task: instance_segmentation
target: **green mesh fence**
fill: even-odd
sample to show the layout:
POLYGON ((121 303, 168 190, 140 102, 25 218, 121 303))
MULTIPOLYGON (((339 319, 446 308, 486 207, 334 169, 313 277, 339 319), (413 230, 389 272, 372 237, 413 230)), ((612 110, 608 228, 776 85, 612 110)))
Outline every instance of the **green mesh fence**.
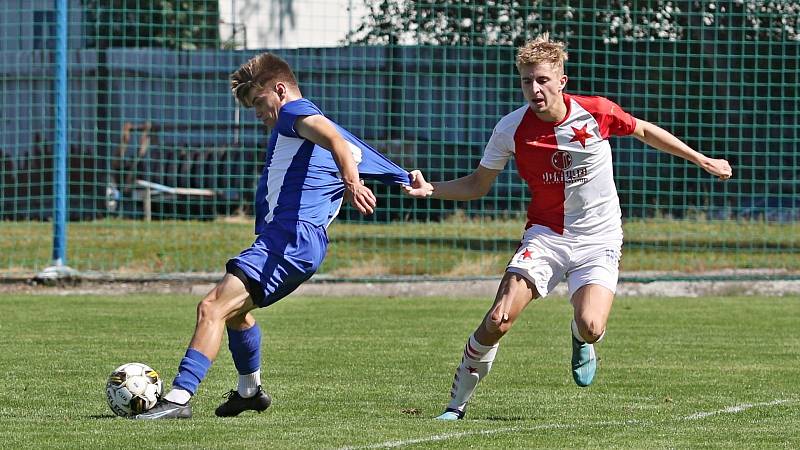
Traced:
MULTIPOLYGON (((222 273, 224 261, 252 243, 254 193, 268 135, 249 110, 239 109, 228 91, 228 74, 262 50, 272 50, 291 62, 305 94, 337 121, 408 169, 420 168, 435 182, 469 174, 477 165, 495 122, 524 103, 513 63, 516 46, 545 30, 568 44, 569 92, 608 96, 636 116, 661 125, 707 155, 730 159, 735 178, 722 184, 689 163, 651 149, 632 138, 613 139, 616 179, 623 210, 626 239, 622 264, 623 278, 665 270, 673 276, 715 276, 746 273, 793 276, 800 271, 800 166, 798 162, 798 18, 800 2, 502 2, 317 0, 225 1, 79 0, 57 2, 10 0, 0 4, 0 85, 2 89, 0 132, 0 274, 30 276, 53 263, 56 154, 59 142, 56 100, 60 92, 67 98, 67 210, 65 265, 84 273, 126 274, 222 273), (67 92, 57 89, 58 4, 67 5, 67 92), (733 269, 764 269, 769 272, 727 272, 733 269)), ((500 274, 521 236, 529 193, 510 164, 484 199, 468 202, 407 199, 397 188, 371 185, 379 197, 379 210, 365 219, 346 206, 330 230, 332 246, 321 272, 335 278, 421 277, 494 277, 500 274)))

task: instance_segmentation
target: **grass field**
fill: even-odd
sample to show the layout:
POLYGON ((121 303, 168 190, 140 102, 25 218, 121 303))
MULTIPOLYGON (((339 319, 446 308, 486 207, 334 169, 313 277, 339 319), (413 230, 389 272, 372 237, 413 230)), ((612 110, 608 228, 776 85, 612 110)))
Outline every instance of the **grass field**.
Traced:
MULTIPOLYGON (((339 278, 355 278, 393 276, 429 276, 436 277, 499 276, 519 242, 525 219, 481 220, 455 216, 445 221, 433 223, 408 222, 381 224, 334 222, 329 231, 331 246, 320 272, 339 278)), ((203 221, 163 221, 151 222, 116 220, 69 223, 66 260, 70 267, 80 271, 99 271, 118 275, 173 272, 223 272, 223 263, 253 242, 253 219, 242 218, 238 220, 203 221)), ((621 266, 623 273, 634 271, 673 271, 683 273, 699 273, 712 270, 766 268, 800 272, 800 230, 797 223, 782 224, 753 221, 704 221, 651 219, 626 221, 624 225, 625 241, 621 266)), ((34 274, 50 264, 52 255, 52 224, 37 222, 3 222, 0 240, 0 272, 34 274)))
POLYGON ((156 367, 169 384, 192 331, 196 298, 187 296, 147 295, 103 296, 70 295, 58 296, 4 294, 0 299, 0 436, 3 448, 385 448, 796 448, 800 447, 800 337, 797 332, 800 298, 619 298, 610 320, 607 339, 599 347, 601 364, 595 384, 587 389, 574 386, 568 370, 570 305, 563 298, 547 299, 531 306, 503 342, 492 373, 479 388, 464 422, 440 423, 430 419, 442 410, 465 340, 487 307, 487 299, 400 298, 289 298, 256 314, 264 331, 264 381, 275 402, 268 412, 224 420, 212 416, 221 394, 234 386, 235 372, 226 347, 197 393, 192 420, 143 423, 114 417, 104 402, 104 383, 109 372, 122 362, 141 361, 156 367))

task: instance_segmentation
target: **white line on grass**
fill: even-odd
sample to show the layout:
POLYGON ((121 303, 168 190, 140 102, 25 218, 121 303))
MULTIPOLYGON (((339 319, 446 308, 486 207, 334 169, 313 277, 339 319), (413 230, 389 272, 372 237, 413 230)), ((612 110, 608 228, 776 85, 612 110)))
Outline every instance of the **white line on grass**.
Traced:
POLYGON ((448 433, 421 438, 397 441, 388 441, 365 446, 361 446, 351 447, 352 446, 343 447, 338 450, 355 450, 385 448, 393 448, 422 443, 433 442, 476 435, 490 435, 499 433, 503 433, 542 429, 573 428, 573 425, 563 424, 546 424, 533 427, 511 427, 487 430, 469 431, 454 433, 448 433))
MULTIPOLYGON (((421 438, 403 440, 389 441, 363 446, 346 446, 338 450, 360 450, 384 448, 394 448, 423 443, 442 441, 470 436, 485 435, 491 435, 501 433, 510 433, 522 431, 531 431, 553 429, 570 429, 580 427, 612 426, 617 425, 643 425, 651 422, 633 419, 624 421, 605 421, 576 424, 565 424, 559 423, 545 424, 529 427, 510 427, 494 429, 440 434, 421 438)), ((794 402, 794 400, 786 399, 779 399, 768 402, 736 405, 719 410, 706 412, 699 412, 679 418, 683 420, 697 420, 720 414, 733 414, 757 407, 767 407, 794 402)))
POLYGON ((695 420, 719 414, 729 414, 736 413, 756 407, 773 406, 790 402, 793 400, 784 399, 780 399, 769 402, 750 404, 745 404, 733 406, 720 410, 708 412, 700 412, 684 417, 685 420, 695 420))

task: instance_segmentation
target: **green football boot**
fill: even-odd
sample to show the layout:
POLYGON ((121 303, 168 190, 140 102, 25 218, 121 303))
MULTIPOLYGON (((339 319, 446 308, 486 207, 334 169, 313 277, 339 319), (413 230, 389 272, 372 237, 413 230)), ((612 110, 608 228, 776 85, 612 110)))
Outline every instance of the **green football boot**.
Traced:
POLYGON ((593 344, 589 344, 578 340, 572 335, 572 353, 571 362, 573 379, 578 386, 583 387, 589 386, 593 381, 597 367, 597 359, 593 344))

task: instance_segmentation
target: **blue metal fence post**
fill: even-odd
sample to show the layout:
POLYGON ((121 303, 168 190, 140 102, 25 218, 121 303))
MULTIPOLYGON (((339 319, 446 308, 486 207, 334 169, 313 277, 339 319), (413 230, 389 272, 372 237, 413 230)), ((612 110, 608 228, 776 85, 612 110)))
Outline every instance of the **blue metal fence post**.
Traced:
POLYGON ((36 277, 42 279, 52 279, 72 276, 76 273, 66 265, 66 250, 67 240, 66 232, 67 210, 67 160, 69 132, 68 127, 68 66, 69 62, 68 49, 68 0, 56 0, 57 18, 56 71, 55 87, 57 103, 56 108, 56 140, 54 160, 53 239, 52 266, 46 268, 36 277))
POLYGON ((56 145, 54 187, 54 228, 53 251, 53 264, 59 266, 66 262, 66 212, 67 204, 66 197, 67 193, 66 186, 66 158, 68 149, 67 142, 68 138, 67 119, 68 86, 67 82, 68 48, 67 42, 68 18, 67 8, 68 0, 58 0, 57 17, 57 47, 56 78, 55 85, 57 102, 56 119, 56 145))

